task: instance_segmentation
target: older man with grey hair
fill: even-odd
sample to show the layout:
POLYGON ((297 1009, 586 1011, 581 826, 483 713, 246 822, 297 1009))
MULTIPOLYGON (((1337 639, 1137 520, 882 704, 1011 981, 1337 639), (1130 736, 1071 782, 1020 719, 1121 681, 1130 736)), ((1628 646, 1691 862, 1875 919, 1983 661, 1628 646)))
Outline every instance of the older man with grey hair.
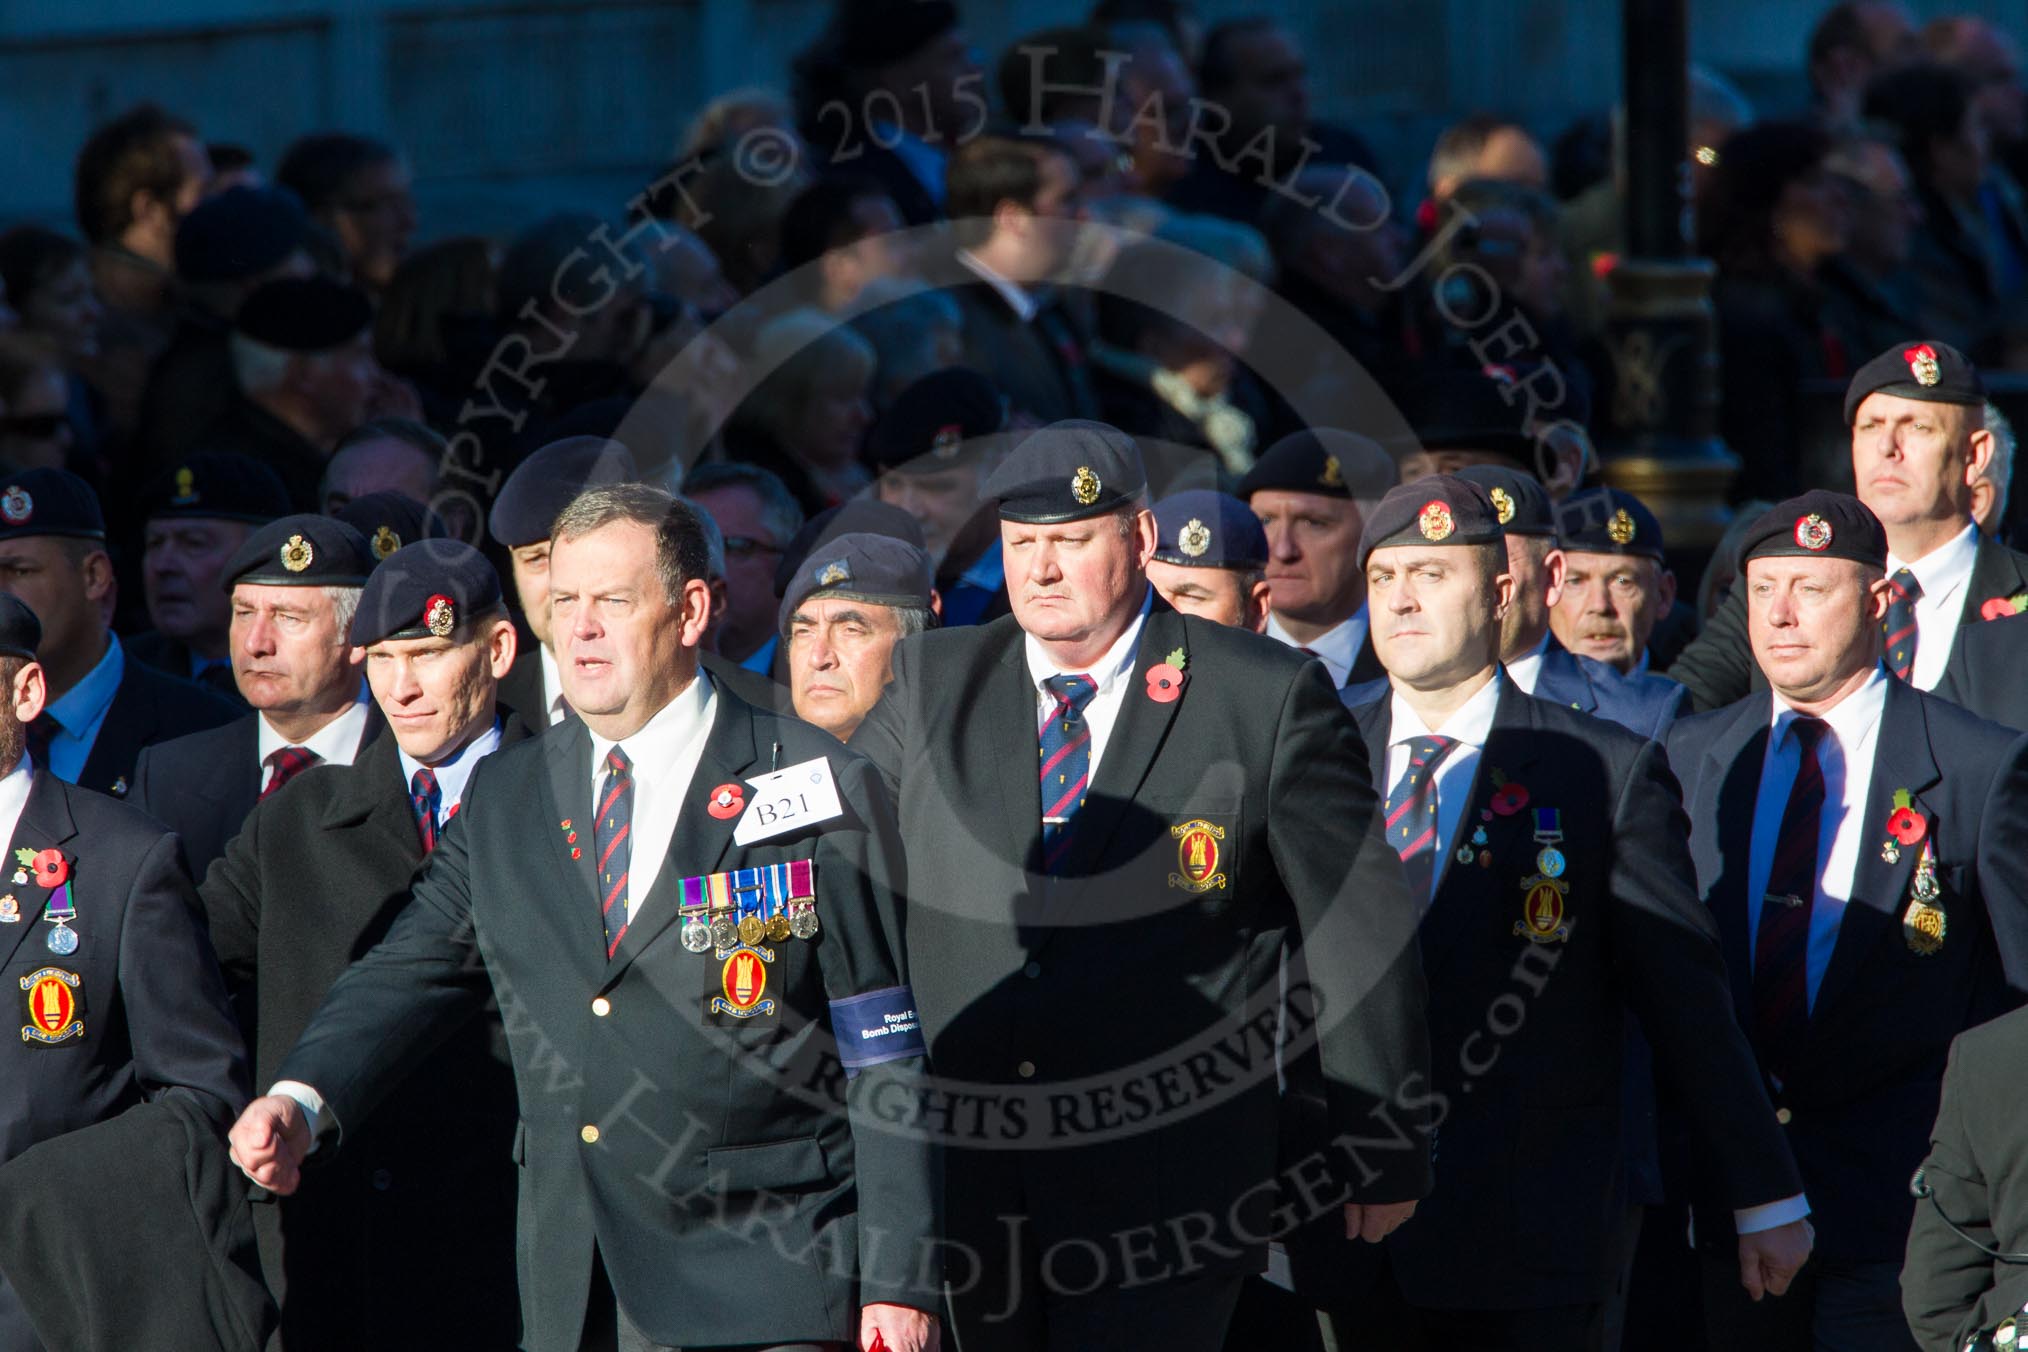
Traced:
POLYGON ((927 551, 908 542, 873 533, 843 533, 814 547, 798 569, 783 599, 779 615, 796 715, 847 741, 882 695, 892 677, 892 653, 901 640, 936 626, 940 610, 927 551))

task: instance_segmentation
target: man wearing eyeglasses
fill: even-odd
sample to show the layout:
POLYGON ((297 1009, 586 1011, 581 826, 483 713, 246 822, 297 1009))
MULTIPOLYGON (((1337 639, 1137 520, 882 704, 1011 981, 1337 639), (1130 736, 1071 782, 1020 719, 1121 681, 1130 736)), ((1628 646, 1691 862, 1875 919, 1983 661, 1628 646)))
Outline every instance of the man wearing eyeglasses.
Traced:
POLYGON ((777 564, 803 522, 803 512, 777 475, 760 467, 736 463, 714 463, 697 466, 684 480, 683 496, 711 516, 724 537, 726 612, 717 630, 717 655, 756 673, 771 675, 780 638, 776 630, 778 599, 774 583, 777 564))

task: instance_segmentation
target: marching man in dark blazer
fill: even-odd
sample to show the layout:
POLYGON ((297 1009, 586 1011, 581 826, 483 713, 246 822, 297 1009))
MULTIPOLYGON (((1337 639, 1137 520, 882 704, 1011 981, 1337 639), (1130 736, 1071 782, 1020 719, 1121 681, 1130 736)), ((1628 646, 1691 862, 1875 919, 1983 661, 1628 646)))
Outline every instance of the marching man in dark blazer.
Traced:
MULTIPOLYGON (((458 814, 474 769, 485 756, 526 736, 519 719, 496 708, 495 686, 514 660, 514 637, 494 567, 468 544, 428 539, 400 548, 378 566, 368 581, 349 634, 389 730, 351 763, 302 775, 258 805, 200 889, 218 956, 237 1000, 256 1007, 255 1081, 268 1084, 349 962, 384 936, 408 894, 411 878, 458 814)), ((267 1280, 281 1305, 284 1341, 291 1352, 336 1351, 401 1344, 508 1350, 518 1345, 514 1244, 514 1080, 498 1012, 490 1003, 394 1088, 327 1166, 308 1171, 298 1193, 255 1211, 267 1280), (441 1224, 458 1217, 459 1242, 445 1244, 441 1224)))
POLYGON ((2014 1004, 2028 974, 2028 741, 1887 674, 1879 620, 1892 601, 1886 532, 1857 498, 1817 490, 1773 507, 1743 537, 1741 582, 1755 658, 1773 688, 1728 708, 1677 723, 1668 754, 1684 785, 1698 884, 1721 933, 1736 1007, 1807 1185, 1820 1248, 1794 1299, 1752 1308, 1718 1277, 1716 1252, 1730 1246, 1722 1214, 1700 1204, 1695 1229, 1707 1256, 1707 1326, 1714 1349, 1909 1349, 1896 1281, 1914 1204, 1906 1183, 1924 1153, 1951 1038, 2014 1004))
POLYGON ((1628 1012, 1638 1015, 1655 1049, 1660 1074, 1677 1087, 1718 1158, 1724 1196, 1743 1228, 1732 1279, 1756 1296, 1782 1294, 1810 1252, 1805 1198, 1731 1007, 1716 932, 1692 888, 1675 788, 1659 746, 1600 719, 1522 694, 1498 667, 1502 620, 1514 594, 1497 507, 1478 484, 1440 473, 1397 488, 1376 509, 1361 546, 1377 650, 1390 673, 1390 690, 1353 709, 1373 764, 1388 777, 1387 832, 1425 909, 1420 934, 1431 993, 1432 1093, 1440 1105, 1437 1187, 1418 1215, 1377 1253, 1347 1248, 1336 1261, 1325 1319, 1341 1346, 1401 1351, 1477 1345, 1556 1352, 1589 1347, 1600 1308, 1617 1276, 1624 1206, 1622 1052, 1628 1012))
POLYGON ((349 765, 384 726, 364 687, 348 635, 361 590, 376 563, 367 540, 348 524, 318 515, 284 516, 249 535, 223 571, 232 606, 231 641, 236 680, 254 710, 216 727, 190 732, 143 752, 135 771, 133 801, 181 837, 193 876, 201 880, 258 802, 315 765, 349 765))
POLYGON ((1423 983, 1400 866, 1385 846, 1361 748, 1321 666, 1256 636, 1171 611, 1146 582, 1156 538, 1136 443, 1105 424, 1069 421, 1032 433, 992 475, 1013 614, 991 624, 915 635, 895 648, 893 684, 854 737, 897 787, 910 890, 908 948, 940 1090, 953 1261, 947 1271, 956 1339, 965 1350, 1137 1347, 1218 1349, 1245 1276, 1264 1265, 1276 1183, 1278 958, 1285 936, 1308 956, 1317 996, 1303 1002, 1305 1045, 1319 1045, 1328 1095, 1318 1153, 1301 1162, 1313 1214, 1375 1242, 1406 1220, 1429 1187, 1423 983))
MULTIPOLYGON (((42 636, 38 620, 20 600, 0 595, 0 675, 7 693, 0 715, 0 823, 9 842, 9 855, 0 868, 0 979, 19 1033, 0 1039, 0 1164, 37 1144, 115 1116, 136 1103, 169 1095, 182 1097, 222 1129, 247 1099, 245 1058, 201 914, 179 861, 176 841, 143 815, 100 794, 74 788, 35 764, 25 751, 27 727, 43 709, 47 689, 36 656, 42 636)), ((0 1352, 41 1352, 15 1292, 0 1279, 0 1352)))
POLYGON ((547 587, 566 696, 579 719, 483 759, 387 935, 340 978, 278 1075, 232 1130, 234 1154, 255 1180, 287 1196, 301 1185, 306 1155, 348 1148, 375 1108, 495 995, 508 1033, 520 1103, 518 1245, 524 1344, 532 1352, 739 1348, 936 1347, 938 1227, 933 1144, 882 1119, 923 1093, 923 1044, 901 960, 895 827, 873 768, 810 726, 753 709, 697 673, 696 648, 709 622, 704 535, 692 509, 649 487, 624 485, 588 490, 556 521, 547 587))

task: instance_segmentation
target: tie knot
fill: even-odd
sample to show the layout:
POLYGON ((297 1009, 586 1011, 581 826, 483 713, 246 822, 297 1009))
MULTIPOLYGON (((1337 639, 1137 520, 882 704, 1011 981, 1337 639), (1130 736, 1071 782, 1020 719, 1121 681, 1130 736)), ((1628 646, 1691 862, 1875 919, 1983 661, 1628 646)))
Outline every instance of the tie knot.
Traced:
POLYGON ((1094 696, 1096 692, 1096 682, 1088 674, 1061 674, 1046 678, 1043 683, 1045 689, 1061 703, 1081 712, 1094 696))
POLYGON ((1419 768, 1429 768, 1439 762, 1456 744, 1455 739, 1434 735, 1412 738, 1410 745, 1410 758, 1413 765, 1419 768))
POLYGON ((616 776, 626 776, 630 771, 631 763, 625 752, 620 747, 615 746, 609 752, 606 759, 607 766, 610 773, 616 776))
POLYGON ((412 795, 420 799, 434 798, 438 791, 438 782, 432 770, 427 767, 421 767, 414 773, 411 783, 412 795))
POLYGON ((294 769, 303 765, 316 757, 307 747, 291 745, 279 748, 268 754, 264 762, 272 768, 280 770, 294 769))
POLYGON ((1893 573, 1889 581, 1903 599, 1911 601, 1918 599, 1923 595, 1922 587, 1911 570, 1905 566, 1893 573))
POLYGON ((1811 717, 1797 717, 1790 725, 1790 731, 1800 746, 1807 752, 1814 752, 1829 731, 1829 724, 1822 719, 1811 717))

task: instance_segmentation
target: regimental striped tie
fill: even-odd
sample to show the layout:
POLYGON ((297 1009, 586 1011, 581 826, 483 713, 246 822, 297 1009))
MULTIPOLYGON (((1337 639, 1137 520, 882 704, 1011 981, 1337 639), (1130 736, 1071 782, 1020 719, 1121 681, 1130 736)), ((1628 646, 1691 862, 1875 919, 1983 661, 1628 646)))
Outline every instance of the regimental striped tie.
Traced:
POLYGON ((287 746, 270 753, 264 760, 272 771, 259 797, 264 799, 279 790, 288 782, 303 771, 320 762, 322 758, 316 753, 303 746, 287 746))
POLYGON ((633 803, 633 784, 630 759, 617 745, 608 754, 594 832, 599 887, 608 959, 614 956, 628 925, 627 893, 629 877, 631 816, 633 803))
POLYGON ((1391 791, 1385 805, 1387 840, 1395 847, 1403 863, 1412 895, 1419 905, 1426 905, 1431 898, 1438 831, 1437 769, 1443 759, 1457 744, 1454 739, 1431 735, 1409 740, 1409 763, 1391 791))
POLYGON ((1800 1050, 1808 1022, 1807 963, 1811 918, 1818 881, 1819 842, 1826 787, 1817 747, 1830 729, 1822 719, 1798 718, 1789 725, 1801 752, 1799 767, 1785 807, 1756 928, 1753 964, 1754 1037, 1764 1071, 1775 1079, 1784 1081, 1800 1050))
POLYGON ((427 767, 419 767, 411 779, 411 804, 416 817, 420 841, 426 855, 434 851, 438 839, 438 813, 441 803, 440 787, 432 770, 427 767))
POLYGON ((1889 579, 1890 601, 1883 619, 1886 658, 1891 671, 1896 677, 1905 681, 1910 678, 1919 638, 1915 614, 1915 604, 1924 593, 1921 586, 1908 567, 1901 567, 1889 579))
POLYGON ((1083 803, 1089 783, 1091 736, 1083 711, 1097 692, 1096 682, 1087 674, 1069 674, 1047 677, 1041 684, 1058 701, 1039 733, 1040 794, 1045 870, 1053 875, 1067 853, 1072 819, 1083 803))

